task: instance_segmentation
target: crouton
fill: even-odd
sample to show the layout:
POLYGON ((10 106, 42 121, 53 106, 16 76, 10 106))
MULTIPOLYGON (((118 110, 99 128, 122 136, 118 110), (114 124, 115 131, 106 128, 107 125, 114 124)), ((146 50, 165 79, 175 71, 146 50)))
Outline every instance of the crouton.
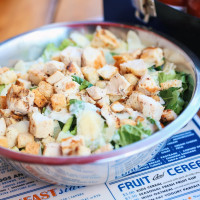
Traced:
POLYGON ((66 74, 69 75, 73 75, 83 78, 83 75, 81 71, 81 68, 75 63, 70 62, 66 67, 66 74))
POLYGON ((26 147, 27 144, 30 143, 34 142, 34 138, 32 134, 28 133, 19 133, 18 137, 17 138, 17 144, 18 148, 22 148, 26 147))
POLYGON ((80 94, 81 96, 81 100, 82 100, 89 103, 93 104, 97 103, 87 94, 86 90, 82 90, 80 94))
POLYGON ((145 119, 143 117, 139 116, 138 117, 137 116, 135 120, 138 124, 138 122, 143 122, 145 119))
POLYGON ((77 153, 77 155, 82 156, 87 156, 91 154, 91 152, 90 148, 89 148, 85 146, 79 146, 77 153))
POLYGON ((140 59, 141 59, 145 60, 143 61, 149 64, 149 66, 151 66, 155 64, 156 66, 160 66, 164 64, 164 60, 163 57, 164 59, 163 50, 161 48, 153 47, 147 47, 149 48, 145 48, 142 52, 141 57, 140 55, 140 59))
POLYGON ((61 148, 63 156, 64 155, 78 155, 79 150, 80 146, 84 146, 84 142, 82 138, 78 136, 74 136, 76 137, 69 137, 62 139, 61 144, 61 148))
POLYGON ((170 88, 171 87, 175 87, 179 88, 182 87, 182 81, 180 80, 169 80, 160 84, 161 86, 161 90, 166 90, 170 88))
POLYGON ((58 113, 62 108, 66 108, 67 106, 66 99, 65 95, 61 94, 54 94, 51 98, 51 103, 53 110, 57 111, 58 113))
POLYGON ((96 69, 91 67, 89 67, 85 66, 87 67, 82 67, 81 69, 84 76, 86 80, 93 84, 94 84, 99 80, 99 76, 96 69))
POLYGON ((112 112, 109 106, 107 105, 106 105, 102 107, 101 110, 101 114, 106 120, 106 124, 107 122, 108 126, 112 126, 110 127, 114 126, 118 128, 119 126, 119 120, 112 112))
POLYGON ((96 48, 102 47, 103 48, 107 48, 112 50, 118 48, 119 46, 119 44, 115 35, 109 31, 105 29, 99 29, 98 31, 97 29, 94 35, 93 39, 91 43, 91 47, 92 46, 96 48))
POLYGON ((97 81, 95 85, 100 88, 103 89, 105 89, 108 83, 109 82, 104 80, 100 80, 98 81, 97 81))
POLYGON ((44 73, 48 75, 51 75, 58 71, 63 71, 65 67, 65 64, 64 63, 53 60, 54 61, 50 61, 46 63, 45 62, 44 69, 44 73))
POLYGON ((33 89, 32 92, 33 92, 35 96, 34 101, 35 104, 40 108, 44 107, 48 102, 48 101, 45 96, 41 93, 39 92, 38 87, 37 89, 33 89))
POLYGON ((57 93, 62 93, 67 97, 71 95, 77 94, 79 91, 79 89, 80 85, 76 82, 71 80, 73 79, 69 76, 67 77, 65 77, 58 82, 54 85, 54 88, 57 93))
POLYGON ((145 94, 146 95, 152 95, 156 93, 160 90, 160 88, 156 83, 155 81, 150 75, 146 74, 143 76, 142 76, 138 83, 136 90, 145 94))
POLYGON ((160 103, 156 101, 152 98, 145 95, 139 95, 138 98, 141 108, 141 111, 144 116, 153 118, 154 119, 159 121, 161 118, 161 116, 163 112, 164 108, 160 103))
POLYGON ((53 85, 65 77, 64 74, 59 71, 56 71, 56 72, 51 75, 51 76, 46 79, 46 80, 49 84, 53 85))
POLYGON ((82 49, 78 47, 69 46, 63 50, 60 54, 60 58, 62 62, 66 65, 70 65, 68 64, 72 62, 75 63, 80 67, 81 67, 81 59, 82 51, 83 51, 82 49))
POLYGON ((111 110, 114 112, 122 112, 124 109, 125 108, 124 105, 123 105, 119 102, 117 101, 111 104, 111 110))
POLYGON ((17 76, 15 72, 12 70, 8 70, 10 71, 6 71, 0 74, 0 84, 8 84, 13 83, 17 80, 17 76))
POLYGON ((96 102, 96 105, 101 108, 104 106, 111 104, 110 103, 109 97, 110 96, 106 95, 105 96, 101 98, 101 99, 96 102))
POLYGON ((112 103, 119 100, 123 98, 123 96, 121 95, 109 95, 109 98, 111 102, 112 103))
POLYGON ((106 64, 106 62, 103 51, 101 51, 101 50, 90 47, 86 47, 83 52, 82 57, 82 67, 88 66, 86 67, 92 67, 96 69, 98 69, 102 67, 106 64))
POLYGON ((16 129, 17 128, 11 127, 13 126, 8 126, 6 131, 6 135, 8 142, 8 147, 11 148, 17 145, 17 140, 19 133, 16 129))
POLYGON ((8 144, 8 140, 7 137, 3 136, 0 136, 0 146, 5 148, 9 148, 8 144))
POLYGON ((28 133, 29 123, 29 121, 25 120, 17 122, 16 123, 9 126, 11 129, 11 127, 17 130, 15 131, 18 131, 18 133, 28 133))
POLYGON ((107 144, 97 149, 94 153, 95 154, 107 152, 113 150, 113 146, 111 144, 107 144))
POLYGON ((120 127, 124 125, 128 125, 135 126, 137 124, 134 120, 130 119, 123 119, 121 120, 120 121, 120 127))
POLYGON ((24 153, 35 155, 40 155, 41 151, 41 144, 37 142, 31 142, 26 145, 24 153))
POLYGON ((32 82, 31 83, 34 85, 37 85, 42 81, 46 80, 47 77, 44 72, 43 72, 39 70, 33 69, 35 70, 29 70, 28 73, 28 80, 32 82))
POLYGON ((38 89, 41 94, 43 94, 48 100, 53 94, 53 86, 46 82, 45 81, 41 81, 39 84, 37 89, 38 89))
POLYGON ((104 89, 98 88, 100 87, 93 86, 86 89, 86 90, 91 98, 94 100, 98 100, 105 96, 106 94, 106 90, 104 89))
POLYGON ((16 85, 21 86, 27 89, 29 89, 31 86, 31 82, 26 80, 20 79, 21 78, 17 79, 16 84, 16 85))
POLYGON ((51 142, 51 143, 46 144, 44 148, 43 155, 46 156, 54 157, 55 155, 55 157, 60 156, 62 155, 61 148, 61 147, 60 143, 51 142))
POLYGON ((50 136, 49 136, 46 138, 42 139, 42 145, 44 145, 44 146, 50 143, 55 142, 55 138, 54 138, 50 136))
POLYGON ((129 61, 125 63, 120 64, 120 70, 121 70, 125 73, 131 73, 136 76, 140 77, 144 75, 147 71, 147 67, 143 60, 141 59, 136 59, 132 61, 129 61))
POLYGON ((121 95, 125 96, 130 92, 130 88, 129 87, 131 86, 129 82, 122 76, 118 73, 115 75, 114 75, 108 83, 107 88, 106 86, 107 92, 107 94, 112 95, 121 95))
POLYGON ((164 110, 161 117, 162 122, 169 122, 173 121, 177 118, 177 114, 172 110, 168 109, 166 110, 164 110))
POLYGON ((43 115, 38 112, 34 112, 30 117, 30 122, 29 129, 30 133, 36 137, 37 138, 45 138, 49 136, 53 135, 54 127, 53 119, 51 119, 43 115))
POLYGON ((141 53, 141 50, 139 49, 136 50, 130 53, 125 53, 118 55, 113 56, 113 57, 115 61, 114 66, 118 67, 119 68, 120 68, 120 64, 127 62, 131 60, 138 59, 141 53))
POLYGON ((0 118, 0 136, 4 136, 6 132, 6 123, 4 118, 0 118))
POLYGON ((131 85, 136 86, 137 83, 139 79, 134 75, 130 73, 128 74, 124 74, 125 79, 131 84, 131 85))
POLYGON ((97 72, 102 78, 106 80, 110 80, 112 77, 113 76, 117 73, 118 73, 118 68, 115 67, 111 65, 105 64, 107 65, 105 65, 101 68, 97 70, 97 72))
POLYGON ((7 107, 7 103, 6 100, 7 102, 6 98, 7 100, 6 96, 0 96, 0 109, 6 109, 7 107))
POLYGON ((23 116, 16 115, 12 113, 9 109, 0 109, 0 114, 4 119, 6 123, 6 126, 8 126, 17 122, 18 121, 23 119, 23 116))
POLYGON ((7 95, 7 99, 6 100, 8 109, 9 109, 15 113, 15 114, 20 115, 24 115, 28 114, 29 111, 32 106, 33 106, 34 102, 34 93, 27 89, 26 89, 23 87, 15 85, 12 85, 8 91, 7 95))

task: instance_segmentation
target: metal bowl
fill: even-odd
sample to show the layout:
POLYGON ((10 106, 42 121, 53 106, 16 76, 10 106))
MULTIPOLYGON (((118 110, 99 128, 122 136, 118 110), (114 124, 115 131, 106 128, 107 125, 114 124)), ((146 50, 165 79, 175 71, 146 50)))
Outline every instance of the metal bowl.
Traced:
POLYGON ((125 39, 127 31, 131 29, 137 32, 143 42, 148 45, 155 45, 163 48, 167 59, 177 64, 178 69, 187 72, 191 74, 195 82, 193 96, 188 106, 174 122, 147 138, 122 148, 108 152, 89 156, 51 157, 37 156, 19 153, 0 147, 0 154, 4 160, 23 173, 40 180, 55 184, 80 185, 91 185, 103 183, 107 181, 114 180, 129 174, 135 171, 141 166, 145 164, 158 153, 165 143, 165 141, 186 124, 195 114, 199 108, 200 92, 200 79, 197 67, 200 66, 200 63, 194 54, 193 54, 186 48, 182 46, 175 41, 172 42, 154 32, 137 27, 113 23, 97 22, 87 22, 83 23, 75 23, 71 24, 67 23, 53 24, 41 28, 18 36, 3 42, 0 46, 0 62, 2 66, 12 66, 18 59, 29 60, 33 60, 40 56, 45 46, 49 43, 54 43, 58 44, 69 35, 69 33, 75 30, 85 33, 93 33, 98 25, 110 30, 119 37, 125 39))

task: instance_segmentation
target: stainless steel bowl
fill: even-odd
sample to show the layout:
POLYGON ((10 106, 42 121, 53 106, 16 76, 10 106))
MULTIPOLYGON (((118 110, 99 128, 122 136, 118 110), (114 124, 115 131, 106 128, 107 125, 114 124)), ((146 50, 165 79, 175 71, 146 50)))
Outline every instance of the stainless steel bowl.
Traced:
POLYGON ((103 183, 107 181, 113 180, 129 174, 135 171, 141 166, 145 164, 159 152, 166 140, 187 123, 195 114, 199 108, 200 92, 200 77, 197 69, 200 65, 200 63, 196 57, 186 48, 180 45, 175 41, 172 42, 162 36, 148 30, 142 29, 137 27, 113 23, 92 22, 86 22, 84 23, 75 23, 71 24, 67 23, 53 24, 41 28, 18 36, 4 42, 0 46, 0 62, 1 66, 12 66, 18 59, 29 60, 33 60, 40 56, 45 46, 49 43, 59 43, 68 36, 70 32, 77 30, 83 33, 91 33, 95 31, 97 25, 100 25, 105 28, 110 30, 119 37, 125 39, 127 31, 131 29, 137 32, 143 42, 148 45, 156 45, 163 48, 166 56, 169 60, 177 64, 178 68, 183 71, 190 73, 193 77, 195 85, 192 99, 187 107, 176 120, 162 130, 143 140, 114 151, 90 156, 52 157, 47 157, 30 155, 19 153, 0 147, 0 154, 5 161, 9 163, 18 170, 30 176, 46 182, 57 184, 78 185, 91 185, 103 183))

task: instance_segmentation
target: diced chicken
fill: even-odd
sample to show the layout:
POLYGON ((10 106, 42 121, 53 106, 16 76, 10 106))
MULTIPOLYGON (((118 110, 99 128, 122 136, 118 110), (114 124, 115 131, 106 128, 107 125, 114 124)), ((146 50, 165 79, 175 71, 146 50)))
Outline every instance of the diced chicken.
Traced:
POLYGON ((105 96, 106 94, 106 90, 104 89, 98 88, 100 87, 93 86, 86 89, 86 90, 91 98, 94 100, 98 100, 105 96))
POLYGON ((97 70, 98 74, 104 79, 106 80, 110 80, 112 77, 113 76, 117 73, 118 73, 118 68, 111 65, 105 64, 107 65, 105 65, 101 68, 97 70))
POLYGON ((132 61, 129 61, 125 63, 120 64, 120 69, 125 73, 131 73, 136 76, 140 77, 144 75, 147 71, 147 67, 143 60, 141 59, 136 59, 132 61))
POLYGON ((81 73, 81 69, 76 63, 72 63, 72 62, 68 64, 66 68, 66 74, 69 75, 74 75, 79 77, 84 78, 82 72, 81 73))
POLYGON ((86 90, 82 90, 79 94, 81 95, 81 100, 89 103, 93 104, 97 103, 87 94, 86 90))
POLYGON ((83 52, 82 59, 82 67, 92 67, 96 69, 98 69, 102 67, 106 64, 106 62, 103 51, 101 51, 101 50, 90 47, 86 47, 83 52))
POLYGON ((104 121, 99 114, 92 110, 85 110, 78 116, 77 121, 77 135, 78 135, 83 137, 86 144, 90 143, 95 140, 100 138, 102 135, 102 133, 104 125, 104 121))
POLYGON ((117 101, 123 98, 123 96, 121 95, 109 95, 109 98, 112 103, 117 101))
POLYGON ((50 136, 49 136, 46 138, 42 139, 42 143, 44 146, 50 143, 51 143, 55 142, 55 138, 54 138, 50 136))
POLYGON ((41 153, 41 144, 38 142, 32 142, 30 143, 29 143, 26 145, 24 153, 35 155, 40 155, 41 153))
POLYGON ((56 71, 56 72, 51 75, 51 76, 46 79, 46 80, 49 84, 53 85, 65 77, 64 74, 59 71, 56 71))
POLYGON ((51 98, 51 103, 53 110, 57 111, 58 113, 62 108, 66 108, 67 106, 66 98, 65 95, 61 94, 53 94, 53 96, 51 98))
POLYGON ((101 109, 101 114, 106 120, 106 122, 108 125, 109 126, 113 127, 111 126, 119 127, 119 121, 117 117, 112 112, 109 106, 107 104, 105 107, 104 105, 101 109))
POLYGON ((44 72, 43 72, 39 70, 29 70, 28 73, 28 80, 31 81, 32 84, 37 85, 42 81, 46 80, 47 77, 44 72))
POLYGON ((151 66, 155 64, 156 66, 160 66, 163 65, 164 61, 163 57, 164 59, 163 50, 161 48, 153 47, 149 47, 143 50, 141 55, 140 58, 141 59, 142 59, 151 66))
POLYGON ((91 83, 94 84, 99 80, 99 76, 96 69, 92 67, 89 67, 85 66, 87 67, 82 67, 81 69, 84 76, 86 80, 87 80, 91 83))
POLYGON ((17 79, 16 84, 16 85, 21 86, 27 89, 29 89, 31 86, 31 82, 26 80, 20 79, 21 78, 17 79))
POLYGON ((47 99, 51 99, 50 98, 53 94, 53 86, 48 83, 44 81, 41 81, 38 86, 38 89, 40 93, 44 95, 47 99))
POLYGON ((77 47, 70 46, 66 48, 60 53, 61 62, 62 61, 65 65, 70 65, 68 64, 72 62, 75 63, 80 67, 81 67, 81 58, 82 52, 83 50, 81 48, 77 47))
POLYGON ((22 133, 28 133, 29 123, 29 121, 25 120, 17 122, 16 123, 9 126, 11 129, 11 127, 15 129, 16 129, 16 132, 17 130, 19 134, 22 133))
POLYGON ((111 104, 111 109, 112 111, 117 113, 118 112, 122 112, 124 109, 125 108, 124 105, 121 104, 121 103, 117 101, 111 104))
POLYGON ((178 87, 176 88, 182 87, 182 81, 180 80, 169 80, 160 84, 161 86, 161 90, 166 90, 170 88, 171 87, 178 87))
POLYGON ((110 96, 106 95, 105 96, 101 98, 101 99, 97 101, 96 105, 101 108, 104 106, 111 104, 110 103, 109 97, 110 96))
POLYGON ((165 104, 164 100, 160 97, 157 95, 153 95, 150 97, 157 101, 161 104, 163 104, 161 105, 165 104))
POLYGON ((17 128, 12 127, 12 125, 8 127, 7 126, 6 135, 8 142, 8 147, 11 148, 17 145, 17 140, 19 133, 16 129, 17 128))
POLYGON ((46 156, 54 157, 55 155, 55 157, 60 156, 62 155, 60 143, 51 142, 51 143, 46 144, 44 150, 43 155, 46 156))
POLYGON ((123 96, 128 94, 130 91, 130 86, 131 86, 129 82, 122 76, 118 73, 119 74, 114 75, 108 83, 107 88, 106 86, 107 92, 107 94, 112 95, 123 95, 123 96))
POLYGON ((143 76, 142 76, 138 83, 137 87, 137 91, 144 93, 146 95, 151 95, 157 93, 160 89, 160 88, 156 83, 155 81, 150 75, 146 74, 143 76))
POLYGON ((96 48, 102 47, 103 48, 115 49, 119 47, 119 44, 117 39, 115 35, 109 31, 105 29, 98 29, 100 30, 96 30, 95 34, 91 43, 91 47, 92 46, 96 48))
POLYGON ((35 104, 40 108, 44 107, 48 102, 48 101, 45 96, 41 93, 39 92, 38 87, 37 89, 33 89, 32 92, 33 92, 35 96, 34 101, 35 104))
MULTIPOLYGON (((69 137, 64 139, 62 139, 61 146, 62 154, 65 155, 80 155, 80 150, 78 149, 82 146, 84 146, 84 141, 81 137, 77 136, 73 137, 69 137)), ((85 147, 84 149, 85 155, 89 155, 90 153, 89 148, 88 151, 85 151, 85 147)))
POLYGON ((130 53, 125 53, 118 55, 113 56, 113 57, 115 61, 114 67, 115 66, 117 67, 120 68, 120 64, 127 62, 131 60, 138 59, 141 53, 141 50, 139 49, 136 50, 130 53))
POLYGON ((31 134, 35 136, 35 138, 45 138, 49 136, 53 135, 54 128, 54 124, 53 119, 51 119, 41 114, 36 112, 31 115, 30 120, 29 130, 31 134))
POLYGON ((135 126, 137 124, 134 120, 130 119, 124 119, 120 120, 120 126, 127 125, 135 126))
POLYGON ((139 79, 134 75, 130 73, 128 74, 124 74, 125 79, 131 84, 131 85, 136 86, 137 83, 139 79))
POLYGON ((161 118, 162 122, 169 122, 174 121, 177 117, 177 115, 173 110, 167 109, 168 110, 164 110, 162 114, 162 117, 161 118))
POLYGON ((145 95, 139 95, 138 99, 141 107, 141 112, 142 112, 144 116, 153 118, 154 119, 159 121, 161 118, 161 116, 163 112, 164 108, 161 104, 150 97, 149 97, 145 95))
POLYGON ((79 91, 79 89, 80 85, 74 81, 71 80, 73 79, 69 76, 67 77, 66 77, 62 79, 54 85, 54 88, 57 93, 62 93, 67 97, 71 95, 74 95, 78 93, 79 91))
POLYGON ((113 146, 111 144, 107 144, 103 146, 96 150, 94 153, 95 154, 107 152, 113 150, 113 146))
POLYGON ((4 118, 0 118, 0 136, 4 136, 6 132, 6 126, 5 119, 4 118))
POLYGON ((7 103, 6 100, 7 102, 6 98, 7 100, 6 96, 0 96, 0 109, 6 109, 7 107, 7 103))
POLYGON ((50 62, 45 63, 44 68, 44 73, 48 75, 51 75, 58 71, 60 71, 60 72, 64 70, 65 66, 66 65, 62 62, 59 62, 54 60, 52 61, 48 61, 50 62))
POLYGON ((15 85, 12 85, 8 91, 7 98, 7 104, 8 108, 16 114, 20 115, 24 115, 28 114, 28 113, 30 109, 33 105, 34 101, 34 93, 27 89, 26 89, 23 87, 15 85))
POLYGON ((20 133, 17 138, 17 144, 18 148, 22 148, 26 147, 27 144, 30 143, 34 142, 34 138, 33 135, 27 132, 28 133, 20 133))
POLYGON ((6 148, 10 147, 8 145, 8 141, 7 137, 3 136, 0 136, 0 146, 6 148))
POLYGON ((100 80, 98 81, 97 81, 95 85, 100 88, 103 89, 105 89, 108 83, 108 81, 100 80))
POLYGON ((6 71, 0 74, 0 84, 8 84, 13 83, 17 80, 17 76, 15 72, 12 70, 8 70, 10 71, 6 71))

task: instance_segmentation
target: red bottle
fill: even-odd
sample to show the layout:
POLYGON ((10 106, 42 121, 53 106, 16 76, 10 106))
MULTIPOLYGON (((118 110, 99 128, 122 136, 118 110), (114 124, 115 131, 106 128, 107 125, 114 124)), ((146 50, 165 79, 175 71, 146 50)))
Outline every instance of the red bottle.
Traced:
POLYGON ((174 8, 175 9, 182 11, 184 11, 185 13, 186 9, 186 1, 188 0, 159 0, 159 1, 168 5, 174 8))
POLYGON ((187 0, 187 12, 192 15, 200 18, 200 0, 187 0))

